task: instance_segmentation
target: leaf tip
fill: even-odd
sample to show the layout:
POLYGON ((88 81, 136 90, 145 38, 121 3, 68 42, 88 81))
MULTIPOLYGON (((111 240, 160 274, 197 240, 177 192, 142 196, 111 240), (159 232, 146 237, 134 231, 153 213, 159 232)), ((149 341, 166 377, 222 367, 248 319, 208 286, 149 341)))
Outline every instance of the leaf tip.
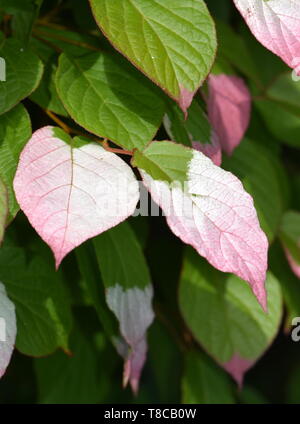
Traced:
POLYGON ((192 101, 195 94, 194 90, 193 93, 181 85, 180 86, 180 94, 178 100, 178 104, 179 106, 182 110, 186 120, 188 115, 187 109, 191 106, 192 101))
POLYGON ((222 364, 223 368, 231 375, 233 379, 237 382, 239 389, 242 389, 243 385, 244 377, 245 373, 250 369, 253 364, 253 361, 248 359, 243 358, 238 354, 234 354, 228 362, 222 364))

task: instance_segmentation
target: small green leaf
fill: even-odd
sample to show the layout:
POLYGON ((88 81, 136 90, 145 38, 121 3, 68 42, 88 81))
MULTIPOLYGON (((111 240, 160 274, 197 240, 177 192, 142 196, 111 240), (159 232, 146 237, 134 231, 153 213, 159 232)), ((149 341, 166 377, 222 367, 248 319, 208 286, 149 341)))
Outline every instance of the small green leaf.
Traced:
POLYGON ((242 280, 231 274, 225 275, 214 269, 189 248, 186 252, 180 284, 179 298, 180 308, 186 322, 196 339, 212 357, 226 369, 241 383, 245 371, 258 359, 271 343, 279 328, 282 315, 282 298, 279 284, 273 275, 268 273, 266 284, 268 299, 268 314, 264 313, 251 292, 250 288, 242 280), (236 357, 242 361, 242 369, 230 369, 229 365, 236 357))
POLYGON ((36 55, 26 48, 18 40, 10 38, 6 40, 0 48, 0 56, 3 57, 6 63, 6 76, 5 81, 0 82, 0 115, 13 108, 15 105, 28 96, 36 89, 41 79, 43 71, 43 67, 42 63, 36 55))
POLYGON ((234 404, 235 400, 233 394, 233 386, 227 374, 220 368, 205 354, 199 351, 191 351, 186 355, 185 366, 185 371, 183 377, 182 386, 183 398, 182 400, 184 404, 234 404))
POLYGON ((0 249, 0 278, 3 282, 9 296, 14 303, 16 308, 18 333, 17 334, 16 346, 19 351, 30 356, 42 356, 51 353, 60 347, 67 351, 68 349, 68 339, 72 324, 72 322, 69 299, 62 282, 60 274, 55 272, 52 266, 40 257, 36 255, 30 263, 26 262, 24 251, 18 248, 4 247, 0 249))
POLYGON ((92 53, 81 57, 69 57, 64 54, 60 57, 56 83, 59 95, 66 109, 74 120, 83 127, 98 136, 107 138, 127 149, 142 148, 153 138, 161 123, 165 107, 157 89, 125 61, 121 57, 109 55, 105 53, 92 53))
POLYGON ((212 134, 212 128, 198 98, 194 98, 189 110, 188 118, 185 120, 183 115, 179 108, 176 105, 172 104, 168 107, 164 120, 164 125, 167 132, 171 139, 172 140, 186 145, 191 147, 193 142, 197 141, 204 144, 211 144, 212 134))
POLYGON ((19 209, 18 203, 17 203, 13 189, 13 181, 19 160, 19 156, 25 145, 31 136, 31 124, 29 116, 25 108, 20 104, 10 111, 0 116, 0 176, 7 187, 9 202, 9 212, 8 221, 14 218, 19 209))
POLYGON ((177 0, 175 4, 173 0, 122 0, 122 8, 119 2, 113 2, 109 0, 90 0, 95 18, 100 28, 114 46, 121 52, 139 69, 171 96, 185 112, 190 105, 194 94, 206 77, 214 61, 216 49, 216 37, 214 23, 203 0, 177 0))

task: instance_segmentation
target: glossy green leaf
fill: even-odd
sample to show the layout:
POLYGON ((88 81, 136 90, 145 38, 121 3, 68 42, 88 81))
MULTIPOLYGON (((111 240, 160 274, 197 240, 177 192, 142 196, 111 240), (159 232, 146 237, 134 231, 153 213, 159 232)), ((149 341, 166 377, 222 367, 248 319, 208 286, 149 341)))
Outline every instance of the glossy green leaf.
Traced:
POLYGON ((16 308, 18 333, 17 334, 16 346, 19 351, 30 356, 42 356, 51 353, 60 347, 67 351, 68 349, 68 339, 72 324, 69 299, 63 285, 60 273, 56 273, 52 266, 39 256, 35 256, 33 260, 28 263, 23 250, 18 248, 6 247, 0 248, 0 278, 3 282, 9 296, 14 303, 16 308))
POLYGON ((185 112, 189 106, 194 94, 206 77, 213 63, 216 50, 216 39, 214 23, 203 0, 177 0, 175 5, 173 0, 123 0, 122 4, 108 0, 90 0, 94 15, 100 28, 117 50, 121 52, 138 68, 172 97, 185 112))
POLYGON ((3 57, 6 63, 6 80, 0 83, 0 115, 13 108, 15 105, 28 96, 36 89, 41 79, 43 71, 43 67, 42 63, 36 55, 30 50, 24 47, 18 40, 10 38, 3 43, 0 49, 0 56, 3 57))
POLYGON ((280 325, 282 314, 282 298, 279 284, 273 275, 268 273, 266 284, 268 303, 268 313, 263 312, 248 286, 241 280, 232 274, 225 275, 212 268, 191 249, 186 251, 180 285, 179 298, 180 308, 186 322, 196 339, 212 357, 226 369, 241 383, 243 374, 264 352, 269 346, 276 335, 280 325), (232 369, 230 365, 235 357, 242 362, 242 369, 232 369))
POLYGON ((232 157, 223 160, 222 166, 236 175, 241 179, 246 190, 253 196, 255 207, 257 211, 261 226, 271 242, 273 240, 278 230, 285 207, 285 197, 282 180, 286 178, 281 166, 275 155, 270 154, 268 150, 251 140, 244 139, 240 145, 236 148, 232 157))
POLYGON ((83 127, 98 136, 107 138, 127 149, 142 148, 153 138, 161 123, 165 107, 164 102, 160 97, 157 89, 120 57, 103 53, 92 53, 81 57, 71 57, 64 54, 60 57, 56 83, 59 95, 66 109, 74 120, 83 127))
POLYGON ((204 353, 197 351, 191 351, 186 355, 185 366, 185 370, 182 382, 183 404, 231 404, 235 403, 233 386, 227 374, 220 368, 204 353))
POLYGON ((6 187, 1 178, 0 179, 0 244, 2 243, 8 213, 8 196, 6 187))
POLYGON ((0 176, 7 187, 9 202, 9 214, 8 219, 9 221, 14 218, 19 209, 13 189, 13 181, 19 159, 19 156, 25 145, 31 136, 31 124, 29 116, 26 110, 22 105, 19 105, 10 111, 0 116, 0 176))

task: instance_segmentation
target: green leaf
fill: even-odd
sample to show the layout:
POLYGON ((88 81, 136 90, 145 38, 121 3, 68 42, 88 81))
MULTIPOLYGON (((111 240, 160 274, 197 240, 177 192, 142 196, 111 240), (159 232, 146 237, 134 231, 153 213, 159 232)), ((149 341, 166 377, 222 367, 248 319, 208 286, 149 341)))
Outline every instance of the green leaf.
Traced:
POLYGON ((284 172, 276 156, 269 153, 267 149, 251 140, 244 139, 240 145, 235 149, 233 156, 229 159, 224 157, 222 166, 236 175, 242 180, 245 190, 253 196, 255 207, 257 211, 261 226, 268 237, 269 241, 273 240, 278 230, 280 224, 286 201, 281 180, 286 178, 284 172))
POLYGON ((192 158, 194 150, 185 148, 183 145, 178 144, 167 141, 154 141, 142 152, 136 151, 133 160, 133 165, 146 171, 153 178, 157 180, 172 182, 177 181, 184 183, 186 180, 188 165, 192 158))
POLYGON ((103 279, 103 283, 107 289, 120 283, 125 290, 136 287, 143 289, 151 283, 151 278, 145 258, 138 241, 133 231, 127 221, 107 231, 93 239, 94 244, 99 265, 103 279))
POLYGON ((36 89, 41 79, 43 71, 43 67, 42 63, 36 55, 26 48, 16 39, 7 39, 0 48, 0 54, 4 59, 6 63, 6 81, 0 82, 0 115, 13 108, 15 105, 28 96, 36 89))
POLYGON ((13 181, 19 159, 20 153, 31 136, 31 124, 29 116, 26 110, 22 105, 19 105, 10 111, 0 116, 0 176, 7 187, 9 202, 9 212, 8 221, 14 218, 19 209, 18 203, 17 203, 13 189, 13 181))
POLYGON ((300 316, 300 287, 299 280, 296 276, 292 271, 289 265, 279 242, 275 242, 271 247, 269 253, 269 267, 271 271, 275 276, 280 283, 287 312, 287 316, 285 318, 285 328, 289 330, 291 327, 293 318, 300 316))
POLYGON ((290 72, 279 75, 268 88, 265 94, 265 98, 254 101, 263 118, 268 129, 275 137, 283 142, 296 147, 300 147, 299 135, 300 123, 299 125, 300 107, 300 83, 293 80, 290 72))
POLYGON ((127 149, 142 148, 153 138, 161 123, 165 107, 157 89, 125 61, 121 57, 109 55, 105 53, 92 53, 81 57, 69 57, 64 54, 60 57, 58 70, 56 78, 56 84, 59 95, 66 109, 74 120, 87 130, 101 137, 107 138, 127 149))
MULTIPOLYGON (((239 278, 231 274, 223 274, 213 268, 198 256, 196 252, 189 248, 186 251, 180 285, 179 298, 180 308, 186 322, 196 339, 215 360, 226 368, 232 359, 237 357, 246 362, 248 368, 258 359, 269 346, 276 335, 281 321, 282 313, 282 298, 279 284, 273 275, 268 273, 266 283, 268 299, 268 314, 264 313, 262 309, 257 302, 249 286, 239 278)), ((243 371, 239 377, 231 370, 236 379, 241 383, 243 371)))
POLYGON ((233 385, 226 373, 220 368, 205 354, 199 351, 191 351, 186 355, 185 362, 185 370, 182 382, 183 404, 234 404, 235 400, 233 394, 233 385))
POLYGON ((105 366, 103 362, 103 351, 98 352, 91 340, 89 340, 82 334, 80 329, 76 328, 76 332, 72 333, 70 344, 72 355, 68 356, 62 352, 58 352, 49 357, 36 359, 34 364, 37 377, 38 395, 38 403, 45 404, 90 404, 99 403, 108 387, 108 375, 106 375, 105 366))
POLYGON ((282 242, 285 247, 289 252, 293 258, 296 263, 300 265, 300 213, 293 211, 289 211, 284 214, 281 225, 280 234, 280 238, 282 242))
MULTIPOLYGON (((43 41, 47 47, 51 46, 55 51, 60 50, 65 53, 71 56, 78 56, 86 54, 92 51, 100 51, 102 46, 99 37, 89 35, 84 33, 80 33, 64 29, 57 27, 53 28, 48 26, 37 24, 34 29, 34 33, 39 39, 43 41)), ((31 43, 34 41, 32 39, 31 43)))
POLYGON ((62 115, 67 117, 68 115, 58 95, 55 83, 55 77, 57 70, 57 61, 58 55, 54 49, 45 44, 39 40, 33 38, 30 43, 30 47, 40 58, 44 64, 44 71, 42 79, 37 89, 31 94, 30 99, 36 103, 44 109, 50 110, 56 114, 62 115))
POLYGON ((218 39, 219 43, 219 47, 218 54, 221 59, 225 58, 227 60, 237 69, 252 80, 260 83, 259 75, 252 57, 249 53, 249 51, 243 38, 237 33, 228 25, 221 21, 217 20, 216 22, 218 39))
POLYGON ((42 356, 51 353, 60 347, 68 352, 68 339, 72 323, 69 299, 63 285, 60 273, 55 272, 52 266, 41 257, 35 255, 33 260, 27 264, 23 249, 8 247, 4 247, 0 249, 0 278, 3 282, 6 288, 8 295, 14 303, 16 308, 18 333, 17 334, 16 346, 19 351, 30 356, 42 356))
POLYGON ((6 187, 3 182, 1 178, 0 179, 0 243, 1 245, 4 235, 4 233, 7 219, 8 211, 8 196, 6 187))
POLYGON ((216 37, 214 23, 203 0, 177 0, 175 5, 173 0, 123 0, 121 8, 119 3, 108 0, 90 0, 95 18, 100 28, 117 50, 123 53, 132 63, 178 102, 184 113, 190 105, 194 94, 208 74, 215 58, 216 46, 216 37))

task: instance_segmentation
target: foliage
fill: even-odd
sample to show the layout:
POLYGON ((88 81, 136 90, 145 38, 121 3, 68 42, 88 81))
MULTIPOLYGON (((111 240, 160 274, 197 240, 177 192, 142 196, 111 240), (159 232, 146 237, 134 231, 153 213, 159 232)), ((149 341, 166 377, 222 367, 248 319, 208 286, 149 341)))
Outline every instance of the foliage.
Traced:
POLYGON ((110 402, 259 403, 299 401, 299 349, 292 326, 294 318, 300 315, 300 176, 299 171, 300 125, 300 7, 299 0, 0 0, 0 378, 0 403, 103 403, 110 402))

